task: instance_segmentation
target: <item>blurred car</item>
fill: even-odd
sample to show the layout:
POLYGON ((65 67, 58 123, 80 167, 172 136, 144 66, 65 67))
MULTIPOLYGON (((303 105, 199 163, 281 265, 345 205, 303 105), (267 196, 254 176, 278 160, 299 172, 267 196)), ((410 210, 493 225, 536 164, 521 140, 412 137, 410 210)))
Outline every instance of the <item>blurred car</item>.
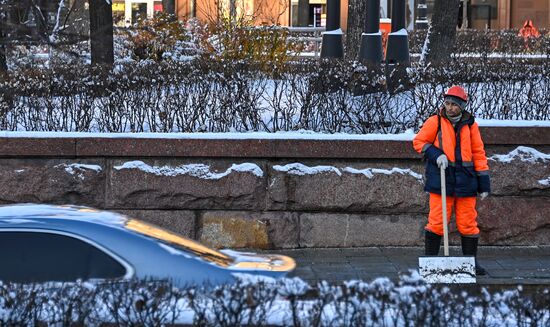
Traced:
POLYGON ((277 278, 283 276, 295 268, 295 261, 291 258, 279 255, 262 255, 226 250, 217 251, 175 233, 120 214, 83 207, 24 204, 0 207, 0 280, 6 282, 16 282, 23 283, 56 281, 63 282, 71 282, 79 280, 119 280, 136 278, 140 279, 169 280, 179 286, 194 284, 216 285, 233 282, 240 272, 277 278))

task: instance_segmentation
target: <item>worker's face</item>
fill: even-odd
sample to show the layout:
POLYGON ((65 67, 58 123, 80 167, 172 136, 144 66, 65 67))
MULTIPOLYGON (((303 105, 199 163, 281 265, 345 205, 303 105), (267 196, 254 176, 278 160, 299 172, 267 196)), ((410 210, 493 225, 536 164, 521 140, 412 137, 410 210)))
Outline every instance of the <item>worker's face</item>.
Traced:
POLYGON ((461 111, 460 107, 453 102, 448 100, 446 100, 445 102, 444 100, 445 111, 446 109, 446 114, 451 117, 454 117, 459 115, 461 111))

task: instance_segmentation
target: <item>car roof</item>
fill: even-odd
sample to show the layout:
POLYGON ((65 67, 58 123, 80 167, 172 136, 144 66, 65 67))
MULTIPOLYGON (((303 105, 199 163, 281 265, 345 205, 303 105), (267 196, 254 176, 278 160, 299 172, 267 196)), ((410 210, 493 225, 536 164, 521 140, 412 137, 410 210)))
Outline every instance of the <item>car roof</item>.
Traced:
POLYGON ((192 270, 198 273, 191 278, 196 282, 201 282, 205 280, 214 280, 227 281, 230 276, 230 272, 222 269, 215 261, 206 259, 207 257, 191 251, 180 250, 164 243, 153 237, 127 227, 128 223, 147 226, 138 220, 120 214, 78 206, 34 204, 12 205, 0 206, 0 232, 44 231, 81 237, 114 256, 127 264, 138 277, 143 278, 153 276, 158 276, 177 279, 183 277, 182 273, 189 274, 192 270))
POLYGON ((34 222, 49 220, 55 220, 57 226, 62 225, 64 222, 73 224, 77 222, 115 226, 122 226, 128 219, 126 216, 111 212, 98 210, 88 207, 69 205, 24 204, 10 205, 0 206, 0 227, 14 227, 20 225, 25 225, 34 222))
MULTIPOLYGON (((233 254, 217 252, 189 239, 188 242, 177 242, 172 238, 180 236, 158 229, 154 229, 152 234, 146 232, 151 225, 121 214, 80 206, 64 205, 30 204, 0 205, 0 232, 48 230, 52 232, 63 232, 82 237, 93 242, 93 244, 100 245, 131 264, 139 276, 157 276, 160 271, 174 272, 182 269, 181 260, 186 260, 184 272, 197 271, 198 280, 214 279, 227 280, 229 272, 223 269, 234 261, 233 254), (175 241, 178 247, 171 249, 175 241), (169 248, 164 244, 170 244, 169 248), (183 248, 187 250, 178 251, 183 248)), ((182 278, 179 272, 175 277, 182 278)), ((237 268, 231 272, 239 272, 237 268)), ((265 270, 263 273, 272 273, 265 270)), ((247 274, 252 270, 246 270, 247 274)))
MULTIPOLYGON (((229 264, 230 257, 222 253, 207 247, 199 243, 169 231, 164 230, 153 225, 116 213, 98 210, 87 207, 67 205, 22 204, 16 205, 0 206, 0 231, 26 231, 37 230, 53 232, 62 232, 80 236, 106 246, 116 252, 122 251, 127 254, 132 253, 142 255, 135 248, 139 246, 143 252, 144 247, 151 246, 155 248, 164 247, 162 252, 170 253, 164 244, 176 245, 190 252, 195 256, 203 258, 207 257, 217 259, 223 264, 229 264), (150 242, 132 243, 131 247, 123 246, 122 238, 128 241, 136 237, 147 240, 150 242)), ((212 262, 216 260, 210 259, 205 261, 212 262)))

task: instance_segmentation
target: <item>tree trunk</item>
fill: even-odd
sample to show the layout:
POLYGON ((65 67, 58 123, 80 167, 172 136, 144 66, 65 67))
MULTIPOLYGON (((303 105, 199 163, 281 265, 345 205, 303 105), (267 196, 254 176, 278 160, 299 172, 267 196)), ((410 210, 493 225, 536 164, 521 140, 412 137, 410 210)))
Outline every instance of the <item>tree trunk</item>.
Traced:
POLYGON ((174 15, 176 14, 175 1, 176 0, 162 0, 163 12, 174 15))
MULTIPOLYGON (((7 72, 8 68, 7 67, 7 63, 6 50, 4 45, 2 44, 0 44, 0 73, 7 72)), ((0 43, 1 43, 3 39, 1 36, 0 39, 0 43)))
POLYGON ((104 0, 90 0, 89 4, 90 18, 90 34, 91 56, 92 64, 101 64, 112 65, 114 61, 113 34, 112 6, 104 0))
MULTIPOLYGON (((5 27, 4 26, 5 23, 6 25, 5 12, 0 11, 0 73, 4 73, 8 70, 7 66, 6 47, 5 45, 6 41, 4 31, 5 27)), ((1 2, 0 2, 1 5, 3 3, 1 2)))
POLYGON ((454 49, 456 38, 456 31, 458 22, 459 0, 439 0, 435 2, 434 9, 430 26, 425 42, 421 60, 425 64, 439 64, 450 60, 451 54, 454 49))
POLYGON ((5 45, 1 43, 3 40, 2 36, 1 38, 0 36, 0 74, 4 73, 8 71, 7 63, 6 50, 5 45))
POLYGON ((237 7, 236 0, 229 0, 229 15, 231 19, 232 22, 236 22, 237 18, 237 7))
POLYGON ((364 31, 365 21, 366 20, 367 2, 366 0, 349 0, 348 9, 348 19, 347 24, 346 39, 345 43, 346 49, 345 53, 348 60, 356 60, 358 55, 361 42, 361 36, 364 31))

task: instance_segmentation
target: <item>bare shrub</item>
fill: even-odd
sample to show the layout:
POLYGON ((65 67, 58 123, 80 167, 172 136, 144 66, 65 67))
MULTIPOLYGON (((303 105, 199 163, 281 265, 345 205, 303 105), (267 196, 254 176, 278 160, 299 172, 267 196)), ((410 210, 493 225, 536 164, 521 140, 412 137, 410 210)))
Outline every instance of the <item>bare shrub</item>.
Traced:
POLYGON ((476 117, 485 119, 546 120, 550 119, 550 61, 546 60, 513 57, 497 58, 454 59, 444 66, 421 67, 415 64, 408 69, 410 85, 392 93, 386 91, 386 80, 383 70, 366 67, 354 62, 325 62, 318 64, 313 61, 290 63, 267 70, 252 61, 211 60, 205 57, 191 62, 175 64, 167 61, 122 65, 112 72, 101 71, 94 68, 78 70, 68 67, 45 70, 23 70, 14 72, 0 80, 0 129, 5 130, 105 132, 231 132, 266 131, 270 132, 304 130, 328 133, 400 133, 410 129, 417 130, 426 118, 436 113, 441 103, 445 88, 454 84, 464 85, 470 95, 468 108, 476 117))
POLYGON ((0 284, 0 326, 38 325, 89 326, 113 325, 118 326, 155 326, 181 324, 192 324, 206 326, 257 326, 274 325, 297 326, 340 326, 344 325, 361 326, 496 326, 505 325, 542 327, 550 324, 550 313, 549 309, 550 293, 547 289, 533 289, 527 290, 520 286, 514 289, 491 291, 479 286, 468 287, 440 286, 426 284, 415 271, 401 276, 397 283, 382 277, 369 282, 354 280, 338 285, 320 282, 313 287, 297 278, 275 280, 265 277, 240 275, 234 284, 176 289, 167 281, 137 280, 122 281, 99 284, 78 282, 61 284, 57 283, 27 285, 17 284, 0 284))

